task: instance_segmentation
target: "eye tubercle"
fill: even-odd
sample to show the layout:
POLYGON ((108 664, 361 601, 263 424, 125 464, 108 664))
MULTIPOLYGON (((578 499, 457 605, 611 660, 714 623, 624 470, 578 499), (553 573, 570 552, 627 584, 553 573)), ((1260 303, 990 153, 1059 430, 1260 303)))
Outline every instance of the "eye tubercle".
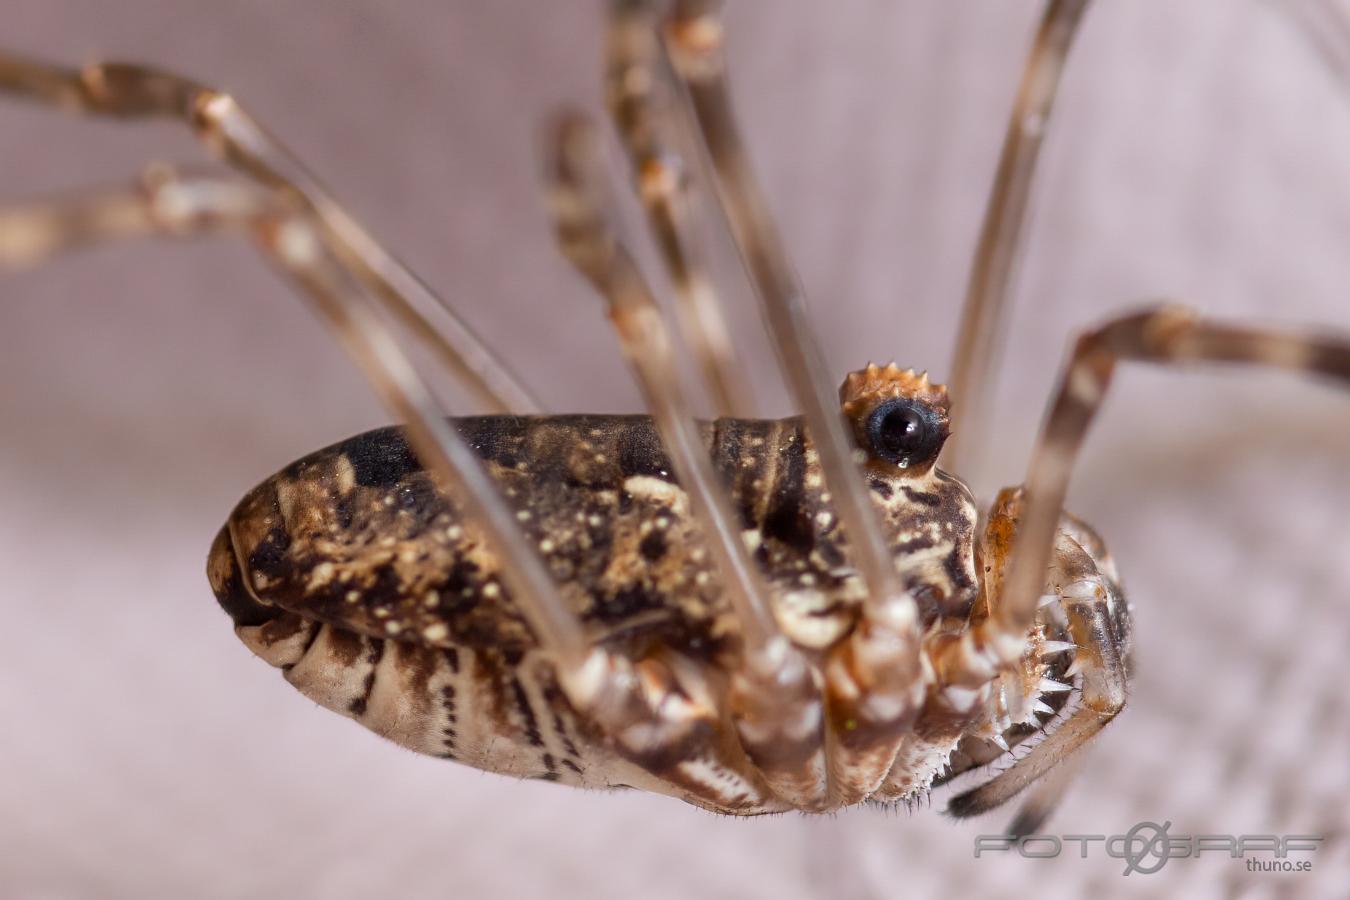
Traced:
POLYGON ((870 464, 924 472, 935 460, 948 435, 950 401, 944 386, 930 383, 926 372, 917 374, 912 369, 902 370, 892 364, 883 367, 870 364, 865 368, 849 374, 839 389, 842 411, 851 424, 858 444, 868 455, 870 464))

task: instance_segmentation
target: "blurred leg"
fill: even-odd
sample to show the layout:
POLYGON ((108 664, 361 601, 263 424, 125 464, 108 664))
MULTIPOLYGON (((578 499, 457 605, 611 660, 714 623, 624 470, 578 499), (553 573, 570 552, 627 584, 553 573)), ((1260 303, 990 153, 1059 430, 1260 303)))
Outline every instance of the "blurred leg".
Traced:
POLYGON ((495 356, 431 289, 386 250, 343 209, 293 155, 228 95, 170 73, 132 64, 104 63, 71 70, 0 53, 0 91, 76 112, 130 119, 168 118, 185 123, 215 156, 264 186, 293 195, 310 211, 314 227, 321 231, 329 248, 356 280, 431 348, 461 383, 488 411, 526 413, 537 411, 537 403, 501 360, 495 356))
POLYGON ((660 311, 630 253, 615 237, 594 128, 583 118, 573 115, 560 118, 546 150, 551 205, 562 251, 603 296, 623 350, 639 382, 680 485, 689 497, 691 510, 710 548, 720 581, 737 616, 743 644, 742 659, 731 680, 730 711, 743 748, 778 798, 798 809, 824 809, 828 799, 819 693, 803 655, 779 632, 770 607, 768 587, 741 536, 742 528, 701 438, 691 409, 684 396, 673 349, 660 311))
POLYGON ((809 324, 804 294, 770 215, 732 116, 722 44, 723 33, 717 0, 677 0, 665 25, 665 45, 712 167, 717 194, 779 355, 780 367, 804 416, 830 493, 849 542, 849 555, 867 589, 864 619, 845 644, 837 648, 825 670, 830 742, 828 746, 832 791, 847 804, 879 787, 893 763, 900 738, 912 723, 924 697, 917 605, 901 584, 854 457, 854 446, 843 427, 835 391, 809 324))
POLYGON ((182 176, 163 166, 153 166, 140 187, 90 192, 59 201, 0 209, 0 273, 39 265, 66 251, 97 242, 154 235, 182 237, 214 233, 232 233, 252 238, 264 254, 310 301, 389 408, 403 422, 420 460, 433 472, 479 528, 493 551, 503 560, 502 575, 514 600, 541 643, 566 671, 600 666, 579 622, 563 603, 540 557, 519 534, 514 515, 474 451, 457 435, 444 412, 331 244, 309 207, 289 195, 239 181, 206 176, 182 176))
POLYGON ((1269 328, 1235 326, 1202 321, 1178 307, 1159 307, 1111 320, 1079 338, 1058 383, 1024 482, 1025 500, 1003 587, 993 599, 990 617, 950 646, 934 662, 941 683, 978 685, 1000 667, 1013 665, 1024 650, 1025 636, 1035 619, 1071 474, 1086 434, 1100 407, 1118 360, 1130 360, 1173 365, 1192 362, 1222 362, 1283 368, 1350 383, 1350 338, 1294 334, 1269 328))
POLYGON ((750 416, 753 407, 748 380, 739 368, 724 312, 706 269, 693 229, 697 198, 681 145, 674 85, 660 47, 657 14, 651 0, 613 0, 611 7, 606 74, 606 97, 613 120, 629 158, 639 196, 675 292, 680 326, 696 356, 717 417, 750 416))
POLYGON ((973 261, 954 351, 949 389, 953 400, 951 436, 944 467, 965 478, 975 478, 984 440, 991 381, 1001 356, 1010 290, 1022 240, 1031 184, 1066 59, 1088 0, 1051 0, 1047 4, 1015 98, 973 261))

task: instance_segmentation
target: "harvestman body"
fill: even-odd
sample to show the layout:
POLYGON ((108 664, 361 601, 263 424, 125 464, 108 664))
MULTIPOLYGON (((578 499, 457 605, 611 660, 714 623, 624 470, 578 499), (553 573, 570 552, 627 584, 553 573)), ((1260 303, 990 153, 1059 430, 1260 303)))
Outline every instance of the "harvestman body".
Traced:
POLYGON ((508 370, 414 277, 343 211, 285 149, 226 95, 167 73, 118 64, 71 71, 0 55, 0 89, 90 113, 180 118, 246 179, 209 178, 152 166, 140 186, 0 211, 0 261, 8 270, 37 264, 72 246, 113 237, 229 231, 249 235, 316 307, 406 427, 362 434, 297 461, 245 496, 211 546, 207 574, 240 639, 309 697, 412 749, 502 773, 592 787, 630 786, 662 793, 720 812, 826 811, 866 801, 912 801, 940 782, 1029 746, 1002 772, 948 804, 960 816, 984 812, 1035 785, 1014 829, 1033 829, 1053 807, 1071 766, 1059 766, 1120 712, 1130 675, 1131 629, 1118 575, 1101 539, 1062 509, 1072 465, 1118 360, 1262 363, 1350 380, 1350 342, 1205 323, 1176 308, 1155 308, 1113 320, 1077 340, 1053 399, 1024 486, 1003 491, 982 517, 968 488, 935 464, 952 427, 968 443, 988 380, 1039 141, 1085 0, 1051 0, 1022 80, 980 242, 955 360, 953 395, 911 370, 871 365, 848 376, 835 396, 806 323, 803 297, 752 174, 730 112, 716 3, 680 0, 665 17, 641 0, 617 0, 611 15, 607 96, 677 300, 678 317, 720 418, 700 424, 690 415, 661 313, 627 250, 614 236, 591 124, 562 116, 549 141, 550 204, 564 254, 598 288, 648 402, 651 416, 544 416, 508 370), (681 159, 702 156, 803 416, 773 421, 748 418, 726 328, 691 236, 695 192, 681 159), (380 314, 386 312, 428 345, 494 415, 447 420, 380 314))

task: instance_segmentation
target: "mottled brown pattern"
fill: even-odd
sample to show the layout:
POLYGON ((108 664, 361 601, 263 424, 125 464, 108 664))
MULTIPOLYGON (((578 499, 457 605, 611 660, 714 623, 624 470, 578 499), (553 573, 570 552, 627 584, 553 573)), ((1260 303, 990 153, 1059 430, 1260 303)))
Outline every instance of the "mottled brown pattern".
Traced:
MULTIPOLYGON (((373 431, 315 452, 264 482, 241 501, 213 548, 208 567, 216 593, 241 629, 259 653, 299 622, 327 623, 317 646, 287 677, 312 698, 412 748, 508 774, 593 787, 629 785, 667 793, 709 808, 746 815, 783 809, 736 741, 734 728, 719 705, 735 662, 740 632, 713 572, 704 542, 647 416, 550 416, 457 419, 456 427, 486 462, 516 511, 523 532, 545 557, 565 599, 599 642, 629 659, 696 667, 698 687, 714 704, 678 742, 625 758, 610 750, 604 735, 571 707, 497 575, 499 565, 449 499, 435 488, 396 428, 373 431), (347 675, 317 676, 314 653, 347 675)), ((770 581, 774 614, 784 632, 818 664, 858 625, 863 596, 813 450, 799 420, 722 420, 702 425, 702 434, 743 526, 743 537, 770 581)), ((866 476, 903 581, 917 599, 929 635, 957 635, 982 614, 976 602, 985 581, 977 568, 975 502, 963 484, 929 465, 908 470, 873 465, 866 476)), ((954 710, 935 684, 911 736, 901 741, 891 777, 854 793, 880 800, 905 800, 925 791, 963 735, 982 732, 990 739, 1024 723, 989 718, 987 692, 972 706, 954 710)), ((867 749, 870 766, 884 773, 894 751, 867 749)), ((1046 667, 1031 659, 1024 674, 1031 692, 1046 667)), ((868 735, 841 721, 838 732, 861 747, 868 735)), ((991 538, 997 546, 1002 522, 997 516, 991 538)))
MULTIPOLYGON (((316 619, 379 636, 518 653, 534 645, 510 598, 494 577, 498 565, 413 458, 398 429, 382 429, 341 442, 298 461, 248 494, 231 517, 229 530, 257 597, 316 619)), ((522 528, 545 556, 569 603, 600 638, 635 647, 654 640, 697 658, 719 659, 735 647, 736 632, 711 571, 707 552, 649 419, 639 416, 562 416, 542 418, 484 417, 458 420, 458 428, 487 462, 517 511, 522 528)), ((815 458, 796 418, 776 421, 723 420, 702 429, 756 554, 785 605, 842 634, 856 614, 858 597, 838 522, 823 490, 815 458)), ((918 487, 872 473, 873 497, 884 513, 907 585, 930 606, 929 614, 963 615, 976 593, 971 546, 976 512, 969 494, 960 483, 939 473, 918 487)), ((230 578, 219 544, 211 564, 230 578)), ((216 577, 217 593, 231 594, 216 577)))

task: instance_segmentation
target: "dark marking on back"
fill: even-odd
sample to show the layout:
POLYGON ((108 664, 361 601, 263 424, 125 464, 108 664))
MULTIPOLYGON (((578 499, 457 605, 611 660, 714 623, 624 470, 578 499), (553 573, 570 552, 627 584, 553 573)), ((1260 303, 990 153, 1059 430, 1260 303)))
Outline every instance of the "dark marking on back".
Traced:
POLYGON ((586 616, 606 623, 617 624, 625 621, 641 612, 665 608, 665 596, 642 583, 634 583, 607 596, 596 598, 593 606, 586 616))
POLYGON ((962 545, 958 543, 952 549, 943 559, 944 568, 954 587, 959 591, 967 591, 975 588, 966 569, 962 555, 962 545))
MULTIPOLYGON (((580 752, 567 731, 560 710, 565 705, 570 709, 570 705, 557 683, 553 682, 546 685, 543 690, 543 696, 552 716, 554 730, 558 735, 563 745, 565 752, 574 758, 580 759, 580 752)), ((563 763, 571 767, 580 775, 581 771, 570 759, 564 759, 563 763)))
POLYGON ((907 498, 912 501, 932 508, 936 508, 942 504, 942 497, 935 493, 919 491, 907 485, 902 484, 901 489, 907 498))
POLYGON ((328 632, 328 644, 330 651, 338 665, 349 668, 357 662, 367 639, 351 631, 330 625, 326 625, 328 632))
POLYGON ((623 478, 638 476, 651 476, 674 482, 671 464, 653 424, 647 421, 641 424, 635 423, 618 433, 618 462, 620 473, 623 478))
POLYGON ((804 500, 805 450, 802 439, 799 435, 795 440, 786 442, 781 451, 780 473, 761 529, 765 538, 779 541, 795 552, 803 556, 808 555, 815 542, 811 519, 804 500))
POLYGON ((219 532, 212 547, 211 557, 224 557, 229 571, 215 591, 217 601, 236 626, 259 626, 275 619, 282 614, 278 608, 259 603, 248 589, 243 574, 239 568, 228 526, 224 526, 219 532))
POLYGON ((347 456, 353 467, 357 484, 368 487, 389 487, 422 468, 400 428, 384 428, 361 434, 344 442, 338 447, 347 456))
POLYGON ((441 730, 442 744, 445 749, 443 756, 452 759, 457 751, 456 742, 456 727, 457 722, 456 703, 456 693, 454 685, 446 685, 441 689, 440 696, 442 707, 446 712, 447 725, 441 730))
POLYGON ((384 652, 386 642, 382 640, 371 640, 365 662, 371 667, 364 680, 361 694, 350 702, 348 709, 353 716, 360 717, 366 712, 369 700, 375 685, 378 666, 384 652))
POLYGON ((654 530, 641 540, 639 547, 639 551, 644 558, 650 562, 657 562, 666 554, 668 545, 665 537, 660 531, 654 530))
POLYGON ((291 544, 291 537, 284 527, 278 526, 271 529, 250 553, 248 563, 250 570, 261 572, 270 577, 277 577, 287 566, 289 562, 287 554, 291 544))
POLYGON ((926 533, 923 533, 908 540, 899 542, 892 547, 894 551, 900 553, 910 553, 922 550, 929 549, 934 546, 936 542, 932 536, 926 533))
POLYGON ((522 717, 526 738, 532 746, 541 748, 545 746, 539 729, 537 719, 522 685, 518 679, 513 678, 511 682, 511 688, 516 705, 522 717))

